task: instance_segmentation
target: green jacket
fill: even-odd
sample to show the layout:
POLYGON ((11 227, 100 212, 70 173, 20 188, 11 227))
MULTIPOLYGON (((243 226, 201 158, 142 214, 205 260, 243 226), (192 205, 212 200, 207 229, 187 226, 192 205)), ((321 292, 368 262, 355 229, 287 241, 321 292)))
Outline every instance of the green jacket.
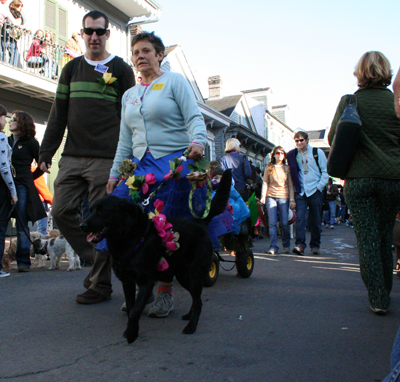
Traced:
MULTIPOLYGON (((361 88, 355 92, 357 99, 357 108, 362 122, 362 126, 353 161, 345 178, 371 178, 400 179, 400 121, 397 117, 394 107, 394 96, 392 91, 382 86, 381 87, 361 88)), ((349 100, 350 96, 346 95, 342 97, 335 114, 328 137, 329 143, 331 146, 336 130, 337 124, 349 100)))

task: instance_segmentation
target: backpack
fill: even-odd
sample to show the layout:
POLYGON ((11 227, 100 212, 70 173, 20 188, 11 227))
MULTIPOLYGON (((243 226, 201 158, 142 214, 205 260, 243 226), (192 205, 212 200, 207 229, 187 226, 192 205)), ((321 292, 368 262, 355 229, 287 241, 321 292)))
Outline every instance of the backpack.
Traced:
POLYGON ((322 172, 319 164, 318 149, 319 148, 313 147, 313 148, 313 156, 316 163, 320 172, 321 174, 322 172))

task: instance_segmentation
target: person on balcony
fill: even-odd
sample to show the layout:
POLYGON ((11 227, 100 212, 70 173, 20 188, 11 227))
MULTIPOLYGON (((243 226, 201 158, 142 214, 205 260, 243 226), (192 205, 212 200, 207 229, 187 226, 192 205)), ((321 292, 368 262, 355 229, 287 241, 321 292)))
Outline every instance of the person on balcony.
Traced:
POLYGON ((0 31, 1 29, 0 37, 1 41, 0 42, 0 60, 3 61, 4 59, 4 53, 6 50, 6 26, 7 16, 9 12, 9 9, 7 4, 6 4, 8 0, 0 0, 0 31))
POLYGON ((9 63, 15 66, 22 67, 20 60, 20 55, 17 44, 18 39, 21 37, 22 33, 21 26, 25 24, 25 18, 22 12, 23 2, 20 0, 13 0, 9 6, 9 13, 7 16, 8 20, 13 24, 6 27, 5 41, 5 45, 9 53, 9 63))
POLYGON ((57 79, 58 65, 54 57, 56 52, 56 46, 54 42, 54 35, 50 30, 46 30, 44 41, 43 53, 47 59, 47 65, 44 66, 44 76, 53 79, 57 79))
POLYGON ((77 32, 73 31, 72 33, 72 37, 71 38, 67 40, 65 47, 67 50, 67 54, 71 55, 72 57, 76 57, 82 55, 82 49, 79 43, 78 39, 79 34, 77 32))
MULTIPOLYGON (((38 69, 42 69, 38 72, 49 78, 55 78, 57 71, 57 65, 56 61, 49 56, 47 50, 45 46, 45 42, 44 33, 42 30, 37 30, 34 37, 33 41, 30 47, 26 58, 28 67, 38 69)), ((52 40, 49 34, 47 34, 50 41, 52 40)))

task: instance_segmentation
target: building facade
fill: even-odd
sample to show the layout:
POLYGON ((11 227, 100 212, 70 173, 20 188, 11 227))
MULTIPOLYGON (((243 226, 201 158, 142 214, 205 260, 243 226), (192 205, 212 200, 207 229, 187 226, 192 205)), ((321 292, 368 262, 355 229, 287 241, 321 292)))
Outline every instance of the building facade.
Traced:
MULTIPOLYGON (((88 12, 95 9, 105 13, 109 18, 110 38, 107 43, 107 49, 110 53, 120 56, 127 62, 131 64, 130 42, 131 38, 131 29, 138 25, 152 21, 157 21, 161 13, 161 7, 151 0, 56 0, 23 0, 24 24, 18 28, 11 25, 9 26, 21 36, 16 40, 18 59, 11 61, 12 55, 16 52, 6 49, 0 62, 0 104, 4 105, 10 113, 14 110, 23 110, 32 115, 35 121, 37 133, 36 137, 41 143, 57 86, 57 78, 66 62, 72 58, 65 49, 66 41, 72 36, 72 32, 79 32, 82 27, 82 18, 88 12), (57 65, 56 77, 45 77, 41 66, 30 66, 26 59, 27 54, 35 36, 35 32, 39 29, 45 31, 51 31, 54 37, 54 42, 51 46, 53 58, 57 65)), ((48 183, 51 188, 57 172, 57 166, 63 147, 60 148, 54 159, 51 173, 48 183)), ((83 40, 80 45, 84 48, 83 40)), ((5 39, 3 43, 10 43, 5 39)))

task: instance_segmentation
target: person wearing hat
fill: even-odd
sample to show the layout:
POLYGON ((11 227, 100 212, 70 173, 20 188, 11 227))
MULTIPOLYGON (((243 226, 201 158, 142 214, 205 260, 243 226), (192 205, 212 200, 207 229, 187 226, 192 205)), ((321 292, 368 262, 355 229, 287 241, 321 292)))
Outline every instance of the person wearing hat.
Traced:
POLYGON ((72 36, 71 38, 67 40, 65 47, 67 49, 77 54, 74 55, 75 57, 83 54, 82 49, 79 43, 78 38, 78 33, 74 31, 72 32, 72 36))

